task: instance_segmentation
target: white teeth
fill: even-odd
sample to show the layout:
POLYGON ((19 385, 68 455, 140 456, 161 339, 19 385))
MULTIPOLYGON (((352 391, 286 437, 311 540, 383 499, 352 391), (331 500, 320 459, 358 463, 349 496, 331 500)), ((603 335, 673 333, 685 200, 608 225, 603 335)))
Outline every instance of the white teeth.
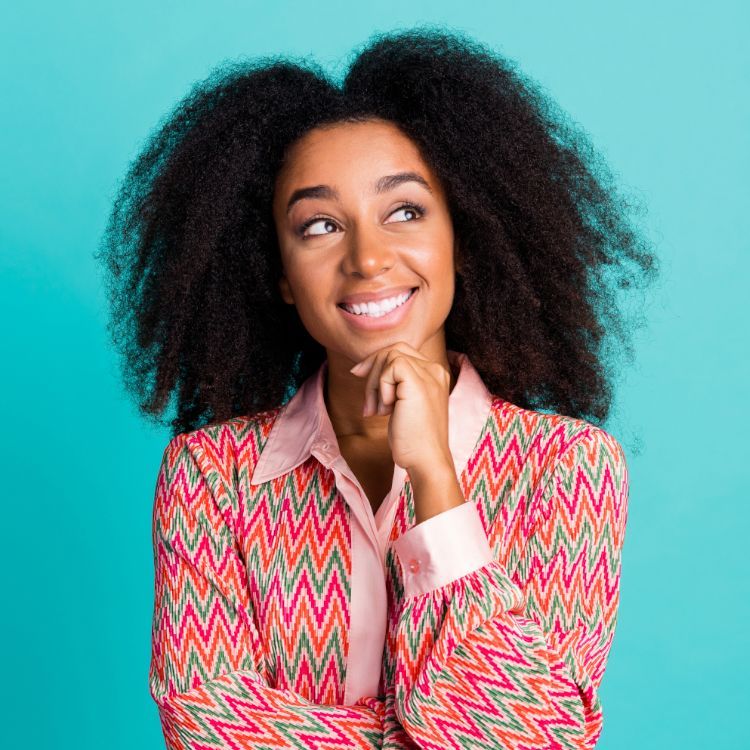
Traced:
POLYGON ((399 296, 380 301, 378 303, 370 302, 361 304, 343 305, 348 312, 360 315, 365 315, 373 317, 380 317, 388 313, 408 300, 412 293, 412 290, 399 296))

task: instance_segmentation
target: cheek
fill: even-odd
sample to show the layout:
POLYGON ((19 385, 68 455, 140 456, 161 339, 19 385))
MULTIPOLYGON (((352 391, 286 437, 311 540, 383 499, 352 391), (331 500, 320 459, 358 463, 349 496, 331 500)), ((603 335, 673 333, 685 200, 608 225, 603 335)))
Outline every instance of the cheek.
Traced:
POLYGON ((308 263, 297 262, 289 265, 287 269, 287 277, 294 296, 297 307, 307 310, 316 308, 325 303, 330 285, 328 272, 324 264, 312 262, 308 263))
POLYGON ((453 276, 454 259, 452 242, 448 241, 445 234, 436 233, 435 235, 420 242, 420 247, 410 254, 415 270, 435 284, 444 284, 447 278, 453 276))

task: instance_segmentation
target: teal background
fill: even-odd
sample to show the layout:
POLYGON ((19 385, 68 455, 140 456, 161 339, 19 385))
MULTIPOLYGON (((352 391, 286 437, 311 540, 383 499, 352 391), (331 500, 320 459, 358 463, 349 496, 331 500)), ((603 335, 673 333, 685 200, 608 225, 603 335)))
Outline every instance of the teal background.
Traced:
POLYGON ((650 209, 645 221, 663 262, 662 278, 643 308, 649 323, 636 337, 637 360, 622 376, 610 431, 627 446, 631 483, 619 620, 601 693, 606 717, 600 749, 748 747, 748 563, 748 316, 750 113, 747 3, 735 2, 443 2, 439 0, 356 4, 321 0, 315 3, 137 2, 29 2, 4 8, 0 22, 1 120, 0 312, 3 332, 4 499, 3 746, 31 748, 162 748, 163 742, 147 683, 153 591, 150 516, 157 470, 168 435, 147 425, 124 396, 116 357, 105 334, 106 300, 93 257, 116 185, 148 133, 195 81, 224 59, 271 54, 309 55, 332 67, 373 33, 433 21, 468 33, 513 58, 584 126, 625 187, 640 194, 650 209))

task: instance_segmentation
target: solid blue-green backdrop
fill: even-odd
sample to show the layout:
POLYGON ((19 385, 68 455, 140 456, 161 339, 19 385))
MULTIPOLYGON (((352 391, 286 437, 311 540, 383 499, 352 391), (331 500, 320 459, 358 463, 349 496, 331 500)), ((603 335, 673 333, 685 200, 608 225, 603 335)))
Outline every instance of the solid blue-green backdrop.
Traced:
POLYGON ((152 128, 190 87, 224 59, 271 54, 309 55, 331 68, 374 33, 431 21, 472 35, 513 59, 582 124, 626 188, 641 196, 650 209, 645 221, 662 259, 662 278, 643 308, 649 322, 636 337, 636 361, 619 380, 614 418, 606 426, 628 449, 631 489, 618 625, 601 692, 606 720, 599 748, 746 748, 748 590, 746 470, 748 409, 747 292, 750 225, 750 108, 747 4, 740 2, 442 2, 276 2, 40 2, 31 0, 4 8, 0 49, 2 92, 0 267, 5 431, 1 438, 6 467, 3 536, 4 746, 85 750, 164 747, 147 681, 153 589, 150 521, 155 479, 168 431, 147 426, 124 396, 116 357, 106 336, 106 296, 93 258, 117 182, 152 128))

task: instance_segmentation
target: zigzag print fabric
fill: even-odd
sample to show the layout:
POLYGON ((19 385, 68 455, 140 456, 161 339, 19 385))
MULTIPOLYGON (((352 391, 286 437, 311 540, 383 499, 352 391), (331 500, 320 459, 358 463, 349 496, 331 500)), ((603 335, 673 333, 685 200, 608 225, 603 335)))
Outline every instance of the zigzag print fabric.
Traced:
POLYGON ((594 748, 602 729, 602 707, 598 694, 615 630, 628 495, 628 473, 623 449, 612 435, 580 419, 526 410, 495 396, 486 425, 459 479, 467 502, 474 502, 492 551, 492 561, 432 591, 405 596, 403 565, 392 543, 414 526, 415 514, 408 476, 399 499, 385 561, 388 619, 379 694, 344 705, 351 597, 351 517, 330 472, 311 456, 288 474, 253 485, 253 470, 280 409, 252 417, 238 417, 174 437, 165 448, 156 484, 153 518, 155 592, 149 680, 168 750, 315 748, 319 750, 350 748, 471 748, 515 750, 594 748))

